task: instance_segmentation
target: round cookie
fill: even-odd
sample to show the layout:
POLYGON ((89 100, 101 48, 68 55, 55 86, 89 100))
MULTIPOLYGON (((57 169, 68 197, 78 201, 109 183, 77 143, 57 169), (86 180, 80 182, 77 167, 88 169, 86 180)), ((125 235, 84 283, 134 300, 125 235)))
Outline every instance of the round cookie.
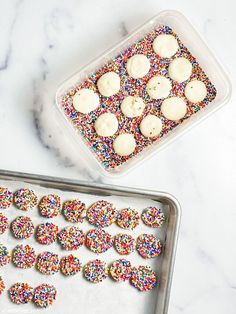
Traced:
POLYGON ((11 258, 9 251, 4 245, 0 243, 0 267, 2 267, 6 265, 10 262, 11 258))
POLYGON ((1 276, 0 277, 0 297, 3 292, 4 292, 5 288, 5 284, 1 276))
POLYGON ((192 66, 191 62, 187 59, 183 57, 181 57, 174 59, 170 64, 168 70, 170 78, 179 83, 181 83, 189 79, 192 73, 192 66))
POLYGON ((126 68, 129 75, 130 76, 135 79, 141 78, 145 76, 149 72, 150 68, 150 62, 146 56, 142 54, 137 54, 128 59, 126 68))
POLYGON ((67 227, 61 230, 58 234, 58 240, 63 248, 63 249, 68 250, 76 250, 78 249, 84 244, 85 238, 83 231, 78 228, 79 227, 72 226, 71 227, 67 227))
POLYGON ((36 255, 35 251, 31 246, 27 245, 18 245, 13 249, 12 256, 12 261, 13 263, 16 267, 25 269, 30 268, 34 266, 36 262, 36 255))
POLYGON ((160 99, 168 97, 172 88, 171 81, 167 78, 165 76, 161 76, 159 75, 151 78, 148 82, 146 86, 146 90, 151 99, 160 99))
POLYGON ((78 91, 77 91, 73 98, 73 105, 76 111, 77 111, 83 114, 87 114, 93 111, 100 105, 99 98, 99 97, 93 90, 84 88, 78 91))
POLYGON ((86 216, 86 209, 85 204, 78 199, 75 199, 73 200, 66 201, 63 205, 63 209, 62 212, 66 220, 72 223, 82 223, 84 220, 86 216))
POLYGON ((58 255, 50 252, 44 252, 38 255, 37 264, 37 269, 43 274, 48 275, 52 275, 59 271, 59 268, 60 264, 58 255))
POLYGON ((8 229, 9 225, 8 218, 4 215, 1 213, 0 214, 0 235, 1 235, 8 229))
POLYGON ((38 199, 37 195, 34 192, 34 191, 27 188, 23 188, 15 192, 14 197, 14 203, 16 206, 18 208, 24 211, 27 211, 31 209, 37 205, 38 199))
POLYGON ((138 289, 139 291, 143 292, 152 290, 157 284, 157 277, 155 272, 148 266, 139 266, 133 268, 132 273, 130 280, 131 285, 138 289))
POLYGON ((84 277, 89 281, 93 283, 99 283, 106 279, 108 276, 108 268, 105 262, 101 261, 102 260, 94 259, 96 260, 89 261, 84 267, 83 271, 84 273, 84 277))
POLYGON ((114 246, 117 252, 121 255, 128 255, 135 251, 135 240, 131 235, 127 234, 118 233, 114 238, 114 246))
POLYGON ((16 304, 26 304, 30 302, 32 300, 33 296, 33 287, 32 287, 27 283, 15 283, 9 290, 9 295, 12 302, 16 304))
POLYGON ((115 281, 120 282, 125 281, 130 279, 132 271, 131 263, 127 260, 123 259, 119 259, 119 260, 114 261, 110 267, 109 271, 111 276, 115 281))
POLYGON ((114 151, 120 156, 127 156, 131 155, 134 151, 136 147, 136 143, 135 139, 133 135, 128 133, 125 133, 118 135, 114 141, 113 144, 114 151))
POLYGON ((113 240, 111 235, 104 230, 102 229, 92 229, 87 233, 85 241, 85 245, 93 252, 99 254, 106 252, 107 250, 111 248, 113 244, 113 240))
POLYGON ((57 292, 55 287, 51 285, 47 284, 42 284, 35 289, 34 294, 33 300, 35 304, 39 307, 45 308, 53 304, 53 303, 56 299, 57 292))
POLYGON ((151 138, 154 137, 158 136, 162 130, 162 122, 160 118, 154 115, 150 114, 143 118, 143 119, 140 124, 140 130, 143 136, 151 138))
POLYGON ((0 187, 0 209, 6 209, 10 207, 10 206, 13 202, 13 193, 6 188, 4 187, 0 187))
POLYGON ((141 97, 133 96, 129 96, 125 97, 121 104, 121 110, 122 112, 126 117, 133 118, 140 116, 141 116, 145 107, 145 103, 143 101, 141 97))
POLYGON ((109 97, 118 93, 120 89, 120 78, 118 74, 114 72, 108 72, 104 74, 98 79, 97 86, 100 93, 102 95, 106 97, 109 97))
POLYGON ((108 113, 109 112, 101 114, 101 115, 96 119, 94 127, 95 127, 96 132, 99 136, 106 137, 112 136, 117 132, 118 128, 118 121, 115 115, 116 114, 108 113))
POLYGON ((56 241, 58 232, 59 230, 58 226, 52 223, 46 222, 47 223, 43 223, 38 226, 36 232, 36 238, 39 243, 45 245, 49 245, 56 241))
POLYGON ((178 42, 176 38, 172 35, 168 34, 161 34, 156 37, 153 43, 153 49, 157 55, 158 54, 160 57, 165 58, 170 58, 175 55, 179 48, 178 42))
POLYGON ((184 92, 186 97, 189 101, 193 103, 197 103, 203 101, 207 95, 207 89, 205 85, 202 81, 197 80, 193 80, 188 83, 187 84, 184 92))
POLYGON ((136 244, 136 248, 138 252, 143 258, 147 259, 155 257, 160 255, 161 253, 162 246, 160 241, 158 238, 151 234, 141 234, 137 239, 136 244))
POLYGON ((128 207, 129 208, 124 208, 118 211, 117 220, 118 221, 116 221, 119 226, 124 229, 130 229, 132 230, 139 225, 139 222, 140 218, 138 213, 135 209, 128 207))
POLYGON ((177 121, 183 118, 187 112, 187 106, 185 102, 182 98, 178 97, 172 97, 165 99, 162 103, 161 107, 161 111, 165 118, 172 121, 177 121))
POLYGON ((60 269, 63 274, 63 275, 68 276, 74 275, 81 271, 81 265, 82 265, 79 259, 71 254, 72 255, 65 256, 61 258, 60 265, 60 269))
POLYGON ((19 216, 12 221, 11 226, 11 230, 15 238, 20 239, 26 239, 30 237, 34 232, 34 225, 32 221, 29 217, 23 216, 19 216))
POLYGON ((41 215, 48 218, 52 218, 58 216, 61 206, 61 200, 59 196, 55 194, 50 194, 45 196, 41 199, 41 200, 39 204, 39 208, 41 215))
POLYGON ((141 216, 143 223, 150 227, 157 228, 162 225, 165 220, 165 216, 159 208, 155 207, 147 207, 143 212, 141 216))
POLYGON ((93 225, 97 227, 101 227, 102 228, 107 227, 114 223, 117 217, 117 213, 115 208, 113 204, 107 201, 103 200, 96 202, 88 208, 87 213, 87 218, 89 222, 93 225))

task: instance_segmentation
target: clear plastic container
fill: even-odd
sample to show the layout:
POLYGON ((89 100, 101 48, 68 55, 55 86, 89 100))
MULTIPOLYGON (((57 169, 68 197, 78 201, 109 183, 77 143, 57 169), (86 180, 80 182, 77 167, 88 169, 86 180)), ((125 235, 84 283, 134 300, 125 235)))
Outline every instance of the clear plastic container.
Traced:
POLYGON ((63 83, 59 88, 56 95, 56 102, 62 121, 63 127, 68 134, 69 138, 74 141, 78 148, 78 156, 84 160, 88 167, 99 170, 102 175, 113 177, 126 173, 132 168, 154 154, 195 125, 225 104, 229 100, 231 93, 231 85, 229 80, 221 65, 214 56, 205 43, 186 18, 180 13, 176 11, 168 11, 162 12, 150 20, 111 49, 106 52, 101 56, 83 68, 63 83), (200 110, 191 116, 159 140, 146 147, 139 153, 128 160, 119 166, 111 169, 103 166, 101 162, 97 159, 96 155, 87 144, 85 139, 67 117, 61 105, 61 99, 68 91, 82 83, 103 66, 133 44, 141 39, 160 25, 167 25, 175 32, 180 40, 187 48, 196 59, 200 66, 208 77, 211 83, 215 86, 217 93, 215 99, 208 104, 205 108, 200 110))

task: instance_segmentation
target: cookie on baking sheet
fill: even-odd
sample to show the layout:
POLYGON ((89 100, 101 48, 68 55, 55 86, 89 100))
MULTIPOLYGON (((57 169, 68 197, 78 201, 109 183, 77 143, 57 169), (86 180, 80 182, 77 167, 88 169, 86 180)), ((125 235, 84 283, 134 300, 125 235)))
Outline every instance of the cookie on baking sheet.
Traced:
POLYGON ((82 230, 77 227, 73 226, 69 227, 67 227, 61 230, 58 234, 58 240, 62 247, 66 250, 76 250, 80 248, 84 243, 85 239, 85 236, 82 230))
POLYGON ((4 292, 5 288, 5 284, 3 279, 0 275, 0 297, 3 292, 4 292))
POLYGON ((18 282, 19 283, 15 283, 9 290, 9 295, 12 302, 16 304, 26 304, 30 302, 32 300, 33 296, 33 287, 31 287, 28 283, 24 283, 18 282))
POLYGON ((127 234, 120 233, 114 236, 114 246, 117 252, 121 255, 128 255, 135 251, 135 240, 131 235, 127 234))
POLYGON ((13 194, 12 192, 7 189, 9 188, 4 187, 0 187, 0 209, 6 209, 10 207, 10 206, 13 202, 13 194))
POLYGON ((59 212, 60 214, 61 204, 61 200, 59 196, 55 194, 50 194, 45 196, 41 199, 41 200, 39 204, 39 208, 41 215, 48 218, 52 218, 58 216, 59 212))
POLYGON ((157 287, 157 276, 155 272, 148 266, 139 266, 133 268, 130 280, 131 285, 139 290, 139 291, 143 292, 152 290, 156 285, 157 287))
POLYGON ((112 247, 113 243, 113 239, 111 235, 109 233, 102 229, 92 229, 87 233, 85 241, 85 245, 93 252, 99 254, 106 252, 106 251, 112 247))
POLYGON ((24 211, 27 211, 31 209, 37 205, 38 199, 37 195, 35 194, 33 190, 27 188, 24 188, 20 189, 14 193, 14 203, 16 207, 24 211))
POLYGON ((45 245, 49 245, 53 243, 57 240, 57 235, 59 230, 58 226, 52 223, 47 222, 39 225, 38 226, 36 230, 36 240, 41 244, 45 245))
POLYGON ((135 228, 139 225, 140 217, 138 211, 130 207, 126 207, 128 208, 124 208, 118 211, 117 217, 117 221, 116 222, 121 228, 125 229, 129 229, 133 230, 135 228))
POLYGON ((9 222, 7 217, 1 213, 0 214, 0 235, 1 235, 7 230, 9 226, 9 222))
POLYGON ((60 263, 58 255, 51 252, 44 252, 40 254, 39 253, 37 260, 37 269, 43 274, 48 275, 52 275, 58 272, 59 271, 60 263))
POLYGON ((32 236, 34 232, 34 225, 30 217, 24 216, 19 216, 13 220, 11 224, 11 230, 15 238, 20 239, 26 239, 32 236))
POLYGON ((71 254, 66 256, 65 256, 61 258, 60 265, 60 269, 63 274, 63 275, 67 276, 71 276, 76 274, 81 271, 82 267, 82 265, 79 259, 73 255, 71 254))
POLYGON ((87 280, 93 283, 99 283, 106 279, 108 277, 108 273, 109 271, 107 266, 106 263, 98 259, 94 259, 96 260, 89 261, 83 268, 84 276, 87 280))
POLYGON ((155 257, 160 255, 162 250, 162 246, 160 240, 155 236, 151 234, 142 234, 137 238, 136 243, 136 248, 138 252, 143 258, 147 259, 155 257))
POLYGON ((132 269, 130 261, 124 259, 120 259, 115 261, 114 261, 110 267, 109 270, 111 277, 116 281, 120 282, 125 281, 130 279, 132 271, 132 269))
POLYGON ((84 220, 86 216, 86 207, 84 203, 78 199, 73 199, 75 200, 70 200, 66 201, 63 205, 62 213, 67 221, 71 222, 72 223, 82 223, 84 220))
POLYGON ((159 208, 151 206, 144 209, 142 214, 141 216, 143 223, 150 227, 157 228, 163 224, 165 220, 165 215, 159 208))
POLYGON ((23 268, 25 269, 30 268, 34 266, 36 262, 36 255, 35 251, 31 246, 27 245, 25 245, 25 246, 21 244, 22 245, 18 245, 13 249, 12 254, 12 261, 15 266, 19 268, 23 268))
POLYGON ((56 299, 57 294, 57 290, 56 289, 53 285, 47 284, 42 284, 36 288, 34 292, 33 300, 36 306, 43 308, 49 307, 48 306, 53 304, 56 299))
POLYGON ((6 265, 10 262, 11 259, 9 249, 8 251, 7 247, 0 243, 0 267, 2 267, 6 265))
POLYGON ((93 225, 97 227, 101 227, 102 228, 110 226, 111 224, 115 222, 117 215, 117 213, 114 205, 111 203, 107 201, 103 200, 96 202, 89 207, 87 211, 87 218, 89 222, 93 225))

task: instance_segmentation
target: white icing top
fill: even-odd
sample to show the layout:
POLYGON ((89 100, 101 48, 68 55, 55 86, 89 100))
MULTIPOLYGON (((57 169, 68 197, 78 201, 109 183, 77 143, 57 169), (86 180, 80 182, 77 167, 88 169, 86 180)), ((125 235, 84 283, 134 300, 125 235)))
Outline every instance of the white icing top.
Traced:
POLYGON ((169 75, 171 78, 179 83, 186 81, 191 76, 192 72, 192 65, 189 60, 183 57, 180 57, 175 59, 170 63, 169 68, 169 75))
POLYGON ((127 117, 133 118, 136 117, 141 116, 142 113, 145 107, 145 105, 141 97, 131 96, 127 96, 129 97, 125 97, 123 101, 122 100, 121 109, 122 113, 127 117))
POLYGON ((149 114, 141 121, 140 128, 141 133, 146 137, 154 137, 159 135, 162 129, 162 122, 160 118, 154 115, 150 114, 149 114))
POLYGON ((193 80, 188 83, 185 88, 185 95, 188 100, 193 103, 197 103, 203 101, 204 99, 207 95, 207 89, 205 85, 202 81, 197 80, 193 80))
POLYGON ((153 76, 148 82, 146 88, 147 92, 151 98, 155 99, 159 99, 163 98, 168 97, 169 94, 172 88, 172 87, 171 83, 169 79, 163 76, 153 76))
POLYGON ((116 153, 121 156, 127 156, 133 153, 135 149, 136 145, 136 142, 133 135, 128 133, 123 133, 125 134, 118 135, 116 139, 114 141, 113 146, 116 153))
POLYGON ((150 67, 150 63, 148 59, 145 55, 141 54, 137 54, 128 59, 127 64, 127 71, 129 75, 130 76, 136 79, 144 77, 149 71, 150 67))
POLYGON ((164 100, 161 106, 161 111, 164 116, 168 119, 174 121, 176 121, 184 117, 187 111, 187 107, 185 102, 182 98, 178 97, 171 97, 164 100))
POLYGON ((172 35, 164 34, 160 34, 162 35, 157 36, 154 41, 153 44, 153 49, 157 55, 158 54, 160 57, 165 58, 169 58, 173 56, 178 51, 179 47, 178 42, 174 36, 172 35))
POLYGON ((99 106, 99 97, 93 90, 84 88, 85 89, 82 89, 77 92, 76 93, 73 98, 73 105, 75 109, 76 110, 81 113, 85 114, 89 113, 94 110, 99 106))
POLYGON ((99 89, 100 94, 106 97, 109 97, 118 93, 120 89, 120 78, 118 74, 114 72, 107 72, 100 77, 97 83, 98 91, 99 89))
POLYGON ((95 123, 95 127, 96 133, 100 136, 106 137, 114 135, 117 132, 118 128, 118 121, 115 115, 111 113, 103 113, 105 114, 101 114, 97 119, 95 123))

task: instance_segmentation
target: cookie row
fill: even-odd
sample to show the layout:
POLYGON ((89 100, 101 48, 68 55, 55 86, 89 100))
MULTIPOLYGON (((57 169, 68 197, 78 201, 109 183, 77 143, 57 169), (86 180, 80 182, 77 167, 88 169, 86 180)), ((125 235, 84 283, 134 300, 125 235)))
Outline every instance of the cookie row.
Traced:
MULTIPOLYGON (((97 227, 107 227, 116 222, 118 226, 124 229, 133 229, 139 225, 140 217, 138 211, 132 208, 128 207, 117 211, 113 204, 104 200, 98 201, 93 204, 87 209, 84 203, 78 199, 71 200, 67 201, 62 205, 60 197, 55 194, 49 194, 42 198, 38 205, 40 213, 43 217, 50 218, 56 217, 61 211, 67 221, 74 223, 83 222, 85 218, 93 225, 97 227)), ((14 193, 14 204, 21 210, 27 211, 36 206, 38 202, 38 198, 32 190, 28 189, 21 189, 14 193)), ((164 223, 165 217, 159 208, 155 207, 148 207, 143 210, 141 217, 142 221, 148 226, 156 228, 164 223)), ((13 193, 6 188, 0 187, 0 208, 7 208, 13 203, 13 193)))

